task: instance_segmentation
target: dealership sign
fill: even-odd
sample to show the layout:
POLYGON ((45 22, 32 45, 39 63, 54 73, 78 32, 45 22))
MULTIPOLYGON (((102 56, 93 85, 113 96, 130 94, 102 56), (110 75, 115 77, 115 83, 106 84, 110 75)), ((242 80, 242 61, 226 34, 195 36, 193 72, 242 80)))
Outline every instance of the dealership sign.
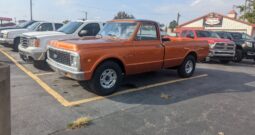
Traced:
POLYGON ((209 16, 204 17, 204 21, 203 25, 206 27, 221 27, 222 26, 223 18, 222 16, 212 13, 212 14, 207 15, 209 16))

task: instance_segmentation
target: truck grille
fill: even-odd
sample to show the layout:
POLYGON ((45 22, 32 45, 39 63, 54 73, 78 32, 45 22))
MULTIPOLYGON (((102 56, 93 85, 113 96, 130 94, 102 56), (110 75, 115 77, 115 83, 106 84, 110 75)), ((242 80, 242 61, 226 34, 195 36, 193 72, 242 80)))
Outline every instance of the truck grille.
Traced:
POLYGON ((3 33, 0 33, 0 38, 3 38, 3 33))
POLYGON ((216 43, 214 49, 223 50, 234 50, 235 49, 235 45, 233 44, 220 43, 216 43))
POLYGON ((66 65, 71 66, 71 57, 70 53, 62 51, 57 50, 50 48, 49 47, 48 53, 48 57, 53 60, 59 63, 66 65))
POLYGON ((23 47, 27 48, 29 45, 29 38, 24 37, 20 37, 20 43, 23 47))

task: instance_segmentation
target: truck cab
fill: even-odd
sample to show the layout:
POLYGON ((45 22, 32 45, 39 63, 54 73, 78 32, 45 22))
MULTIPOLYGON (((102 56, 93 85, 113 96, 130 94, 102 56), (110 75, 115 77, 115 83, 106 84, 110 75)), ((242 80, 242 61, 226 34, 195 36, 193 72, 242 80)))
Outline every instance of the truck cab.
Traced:
POLYGON ((234 60, 235 54, 235 50, 236 46, 234 42, 228 39, 221 39, 217 33, 211 31, 199 30, 187 29, 185 29, 180 32, 179 36, 183 38, 189 38, 195 40, 201 40, 209 42, 210 50, 208 57, 207 56, 207 61, 214 60, 219 60, 220 62, 225 64, 230 62, 230 61, 234 60))
POLYGON ((94 38, 102 28, 103 27, 103 23, 96 21, 91 20, 83 21, 78 20, 76 21, 72 21, 68 23, 56 31, 38 32, 32 32, 24 33, 21 35, 19 49, 19 53, 21 58, 25 61, 33 61, 35 65, 39 65, 37 67, 45 62, 46 58, 46 56, 47 44, 52 40, 60 40, 75 39, 87 37, 94 38))
POLYGON ((107 95, 111 94, 117 90, 124 76, 165 69, 177 69, 178 73, 181 77, 189 77, 193 75, 196 66, 196 62, 204 59, 208 56, 209 46, 206 41, 197 41, 189 39, 164 37, 161 34, 159 25, 157 22, 148 20, 134 20, 131 19, 127 20, 113 20, 106 23, 104 27, 94 39, 76 39, 60 41, 51 41, 48 46, 47 57, 47 62, 52 69, 64 76, 80 81, 84 81, 88 82, 88 89, 100 95, 107 95))

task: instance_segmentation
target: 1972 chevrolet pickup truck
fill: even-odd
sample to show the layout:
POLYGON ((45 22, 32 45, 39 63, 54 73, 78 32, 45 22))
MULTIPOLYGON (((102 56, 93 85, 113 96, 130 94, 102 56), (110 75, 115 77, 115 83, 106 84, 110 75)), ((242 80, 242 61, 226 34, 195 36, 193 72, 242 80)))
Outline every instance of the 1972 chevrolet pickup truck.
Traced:
POLYGON ((160 31, 159 25, 157 22, 146 20, 114 20, 106 23, 105 27, 100 32, 95 39, 82 39, 59 41, 51 41, 47 53, 48 57, 47 62, 57 72, 67 77, 80 81, 86 80, 89 89, 99 95, 107 95, 111 94, 117 90, 124 76, 127 75, 135 74, 163 69, 168 69, 177 68, 178 72, 181 77, 188 77, 192 76, 195 70, 196 61, 204 60, 208 56, 209 50, 209 44, 205 41, 195 41, 190 39, 174 38, 162 37, 160 31))

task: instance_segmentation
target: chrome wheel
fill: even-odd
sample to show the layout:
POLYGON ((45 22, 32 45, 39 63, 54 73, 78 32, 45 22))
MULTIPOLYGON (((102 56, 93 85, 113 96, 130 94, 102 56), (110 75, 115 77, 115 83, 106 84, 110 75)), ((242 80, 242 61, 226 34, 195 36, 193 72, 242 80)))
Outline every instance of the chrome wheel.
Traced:
POLYGON ((108 89, 112 88, 116 83, 117 81, 117 74, 115 70, 111 69, 105 69, 101 75, 100 78, 100 83, 103 88, 108 89))
POLYGON ((188 60, 185 66, 185 70, 187 74, 189 74, 193 71, 194 65, 192 61, 190 60, 188 60))

